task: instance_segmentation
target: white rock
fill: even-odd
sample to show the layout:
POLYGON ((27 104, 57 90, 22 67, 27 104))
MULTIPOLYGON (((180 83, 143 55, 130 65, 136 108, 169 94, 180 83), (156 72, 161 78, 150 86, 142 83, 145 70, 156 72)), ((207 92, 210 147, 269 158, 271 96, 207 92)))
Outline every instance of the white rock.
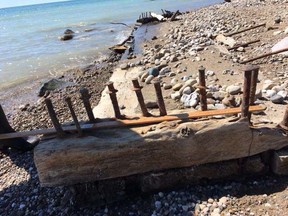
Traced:
POLYGON ((177 84, 178 83, 178 79, 174 78, 173 78, 170 83, 173 85, 177 84))
MULTIPOLYGON (((271 50, 273 51, 271 52, 274 52, 288 47, 288 37, 286 37, 280 41, 273 46, 271 50)), ((288 51, 280 53, 282 55, 288 55, 288 51)))
POLYGON ((282 90, 277 93, 277 94, 281 96, 282 96, 285 100, 288 94, 287 91, 282 90))
POLYGON ((191 86, 186 86, 183 90, 183 94, 187 94, 188 95, 192 93, 192 89, 191 86))
POLYGON ((215 105, 214 105, 216 109, 225 109, 227 107, 223 104, 216 103, 215 105))
POLYGON ((152 75, 150 75, 146 78, 145 83, 147 84, 151 84, 151 82, 154 78, 154 76, 152 75))
POLYGON ((210 70, 207 70, 206 73, 207 76, 211 76, 215 75, 215 72, 210 70))
POLYGON ((181 101, 184 105, 186 107, 194 107, 198 104, 199 100, 199 94, 195 92, 194 92, 189 95, 183 94, 182 98, 181 96, 181 101))
POLYGON ((171 98, 174 100, 180 99, 181 98, 181 94, 177 91, 178 92, 175 92, 171 94, 171 98))
POLYGON ((274 90, 267 90, 266 93, 266 97, 270 98, 274 96, 274 94, 275 96, 277 92, 274 90))
POLYGON ((145 82, 145 79, 148 77, 149 73, 148 72, 144 72, 141 76, 140 80, 142 81, 140 82, 145 82))
POLYGON ((241 87, 239 86, 233 85, 231 85, 227 87, 226 90, 229 94, 234 95, 235 95, 241 92, 241 87))

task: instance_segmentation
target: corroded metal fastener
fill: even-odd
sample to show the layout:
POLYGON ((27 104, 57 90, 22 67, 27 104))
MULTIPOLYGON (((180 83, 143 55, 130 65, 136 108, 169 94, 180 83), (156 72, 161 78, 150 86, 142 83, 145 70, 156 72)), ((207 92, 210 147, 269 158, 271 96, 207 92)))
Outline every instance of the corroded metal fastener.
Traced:
POLYGON ((251 85, 251 77, 252 73, 251 66, 249 66, 245 69, 244 74, 244 80, 243 95, 242 102, 241 113, 241 117, 243 118, 250 117, 248 116, 249 110, 250 95, 251 85))
POLYGON ((66 103, 68 107, 72 117, 75 125, 77 129, 79 136, 82 136, 83 134, 82 130, 76 115, 72 105, 71 99, 70 97, 66 97, 65 100, 66 103))
POLYGON ((206 90, 205 73, 205 69, 202 65, 198 70, 199 74, 199 81, 200 89, 199 87, 200 93, 200 101, 201 109, 202 111, 206 111, 207 109, 207 101, 206 90))
POLYGON ((90 122, 95 122, 95 117, 94 117, 90 102, 91 95, 89 94, 88 89, 82 87, 80 90, 81 97, 79 98, 82 100, 86 111, 90 122))
POLYGON ((150 116, 150 113, 149 113, 145 104, 145 103, 141 89, 143 88, 143 87, 139 85, 138 79, 137 78, 132 80, 133 87, 133 91, 135 91, 137 98, 138 101, 142 112, 143 116, 147 117, 150 116))
POLYGON ((118 119, 122 118, 120 111, 120 110, 116 94, 119 91, 114 88, 113 81, 112 83, 111 81, 107 83, 108 91, 113 107, 115 115, 116 118, 118 119))
POLYGON ((49 115, 53 125, 56 131, 58 136, 61 137, 65 136, 65 133, 63 129, 62 128, 61 124, 60 124, 55 111, 51 101, 51 99, 47 98, 46 97, 45 102, 47 109, 49 115))
POLYGON ((157 80, 154 84, 157 100, 158 105, 160 113, 160 116, 164 116, 168 114, 167 113, 163 97, 161 88, 159 80, 158 82, 157 80))
POLYGON ((250 99, 249 104, 252 105, 254 105, 255 100, 255 96, 257 87, 258 77, 260 67, 256 65, 252 65, 254 66, 250 66, 251 74, 252 72, 251 77, 251 82, 250 99))

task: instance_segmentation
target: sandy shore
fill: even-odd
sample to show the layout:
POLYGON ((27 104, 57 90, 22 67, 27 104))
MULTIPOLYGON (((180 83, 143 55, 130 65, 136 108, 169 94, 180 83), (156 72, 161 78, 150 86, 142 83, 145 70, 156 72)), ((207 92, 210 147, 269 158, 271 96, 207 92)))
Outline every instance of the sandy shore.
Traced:
MULTIPOLYGON (((183 85, 187 80, 196 79, 198 68, 202 65, 210 72, 207 76, 207 84, 213 94, 228 93, 227 86, 233 86, 240 87, 240 91, 232 95, 238 106, 240 105, 241 89, 243 82, 243 65, 238 63, 243 60, 269 51, 275 43, 287 36, 286 30, 288 26, 288 1, 249 1, 248 6, 246 1, 232 1, 232 3, 221 4, 200 9, 180 16, 178 21, 161 23, 157 25, 157 32, 153 31, 152 37, 143 39, 143 53, 131 59, 99 66, 93 65, 87 70, 74 70, 67 78, 75 83, 74 86, 51 92, 49 96, 55 105, 61 122, 71 121, 63 102, 63 97, 69 95, 75 102, 76 115, 82 120, 88 120, 86 115, 79 99, 79 90, 81 86, 87 87, 92 94, 92 106, 96 106, 101 98, 101 94, 111 74, 120 71, 126 75, 128 82, 131 78, 131 70, 136 77, 144 77, 142 83, 145 100, 156 103, 152 82, 157 78, 152 77, 151 82, 147 82, 147 70, 153 67, 168 68, 162 77, 158 77, 162 83, 164 97, 168 111, 179 109, 198 109, 198 103, 194 106, 186 107, 181 100, 182 95, 176 99, 172 97, 177 91, 175 85, 183 85), (216 41, 214 36, 230 32, 258 24, 263 22, 267 25, 232 37, 239 44, 260 38, 260 42, 226 53, 220 47, 221 43, 216 41), (274 23, 280 17, 280 24, 274 23)), ((33 161, 33 152, 21 154, 13 152, 0 155, 1 164, 0 173, 1 178, 0 215, 154 215, 195 215, 195 210, 200 211, 202 215, 263 215, 283 215, 288 214, 285 207, 287 203, 287 182, 286 178, 267 177, 248 180, 224 182, 219 184, 205 183, 200 186, 191 186, 173 191, 160 192, 143 197, 140 195, 134 196, 124 202, 106 206, 97 209, 89 207, 79 208, 73 204, 73 195, 67 187, 48 188, 41 188, 33 161), (222 197, 226 204, 216 208, 221 212, 210 211, 210 207, 214 202, 218 202, 222 197), (244 194, 253 194, 248 196, 244 194)), ((282 96, 281 103, 274 103, 271 98, 282 91, 287 93, 287 58, 278 55, 253 62, 260 65, 260 70, 258 87, 262 95, 256 99, 261 103, 268 107, 262 116, 253 116, 253 124, 268 124, 275 125, 282 119, 287 101, 287 94, 282 96), (275 95, 267 97, 267 92, 275 95)), ((16 105, 15 113, 9 116, 9 120, 15 129, 22 130, 51 127, 42 98, 36 102, 22 103, 16 105), (27 107, 21 110, 17 107, 21 104, 27 107)), ((211 99, 211 103, 214 107, 226 105, 222 102, 226 95, 218 98, 214 95, 211 99)), ((141 112, 138 106, 130 108, 128 103, 122 110, 123 114, 133 112, 137 115, 141 112)), ((157 109, 150 108, 151 113, 158 113, 157 109)), ((127 90, 126 96, 134 93, 127 90)), ((121 92, 121 84, 122 80, 118 86, 121 92)), ((34 87, 29 90, 33 91, 34 87)))

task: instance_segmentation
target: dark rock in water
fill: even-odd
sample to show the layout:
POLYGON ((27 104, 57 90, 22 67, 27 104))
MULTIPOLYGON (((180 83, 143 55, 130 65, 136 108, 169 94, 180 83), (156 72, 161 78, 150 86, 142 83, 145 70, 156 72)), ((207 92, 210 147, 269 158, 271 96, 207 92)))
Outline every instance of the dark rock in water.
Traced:
POLYGON ((39 93, 38 91, 38 96, 40 97, 44 96, 47 91, 52 91, 67 86, 67 84, 70 85, 67 83, 65 82, 54 78, 49 81, 44 83, 40 88, 39 93))
POLYGON ((159 74, 159 69, 155 67, 153 68, 148 69, 149 76, 150 75, 154 75, 152 76, 157 77, 159 74))
POLYGON ((67 33, 68 35, 76 33, 70 29, 66 29, 64 32, 65 36, 67 33))
POLYGON ((60 40, 64 41, 73 39, 74 35, 72 34, 64 34, 64 35, 60 37, 60 40))
POLYGON ((151 39, 151 40, 155 40, 158 39, 157 36, 153 36, 151 39))

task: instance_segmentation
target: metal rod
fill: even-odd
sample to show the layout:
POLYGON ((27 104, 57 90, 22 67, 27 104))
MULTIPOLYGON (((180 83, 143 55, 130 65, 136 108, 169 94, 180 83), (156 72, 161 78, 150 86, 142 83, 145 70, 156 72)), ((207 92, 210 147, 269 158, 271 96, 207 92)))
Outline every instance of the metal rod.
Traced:
POLYGON ((71 99, 70 97, 66 97, 65 100, 66 103, 68 107, 72 117, 75 125, 77 129, 79 136, 83 136, 83 133, 80 125, 74 110, 72 104, 71 99))
POLYGON ((252 61, 253 61, 266 57, 276 54, 283 52, 284 52, 288 51, 288 48, 286 48, 276 51, 264 54, 250 59, 240 62, 240 64, 243 64, 248 63, 252 61))
POLYGON ((266 26, 266 23, 262 23, 262 24, 257 25, 243 29, 238 31, 227 34, 224 35, 227 37, 228 37, 238 34, 251 30, 259 27, 266 26))
POLYGON ((249 66, 244 72, 244 81, 243 94, 242 103, 241 112, 241 116, 242 118, 246 118, 248 117, 249 107, 250 96, 251 80, 251 70, 249 66))
POLYGON ((133 79, 132 82, 134 88, 133 90, 135 91, 137 98, 138 101, 142 112, 143 116, 147 117, 151 115, 150 114, 148 111, 144 101, 143 95, 141 90, 142 88, 142 86, 140 86, 137 78, 135 79, 133 79))
POLYGON ((164 116, 168 114, 167 113, 163 97, 161 88, 160 83, 159 81, 158 81, 154 83, 155 92, 156 92, 157 101, 160 113, 160 116, 164 116))
POLYGON ((257 87, 258 77, 260 67, 255 65, 256 66, 252 66, 251 71, 252 69, 251 82, 250 99, 249 103, 250 105, 254 105, 255 100, 255 96, 257 87))
POLYGON ((260 42, 260 39, 256 39, 258 40, 255 40, 241 44, 235 46, 230 48, 228 48, 228 50, 232 50, 236 49, 240 47, 245 47, 251 44, 255 43, 260 42))
POLYGON ((61 124, 60 124, 55 111, 51 101, 51 99, 47 98, 46 97, 45 102, 47 109, 49 115, 53 125, 55 129, 57 134, 59 137, 63 137, 65 134, 64 130, 62 128, 61 124))
POLYGON ((201 109, 202 111, 206 111, 207 109, 207 103, 206 90, 205 73, 205 69, 202 65, 198 70, 199 74, 199 82, 200 88, 199 86, 200 92, 200 103, 201 109))
POLYGON ((82 100, 86 111, 90 122, 95 122, 95 117, 94 117, 90 102, 90 100, 88 100, 92 97, 91 96, 86 88, 81 88, 80 91, 81 96, 81 100, 82 100))
POLYGON ((122 118, 120 111, 120 110, 117 98, 116 93, 118 90, 117 91, 114 87, 113 81, 112 83, 111 81, 107 83, 108 91, 113 107, 115 115, 116 118, 118 119, 122 118))

